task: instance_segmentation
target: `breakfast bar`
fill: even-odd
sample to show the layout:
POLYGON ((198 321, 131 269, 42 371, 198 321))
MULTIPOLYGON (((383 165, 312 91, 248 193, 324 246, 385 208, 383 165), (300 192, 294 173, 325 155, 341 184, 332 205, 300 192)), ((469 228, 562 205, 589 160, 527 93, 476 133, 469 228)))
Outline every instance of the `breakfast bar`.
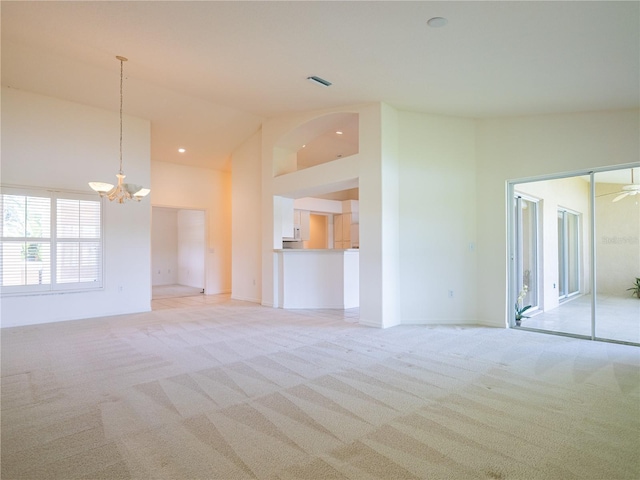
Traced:
POLYGON ((287 309, 345 309, 359 307, 359 249, 279 249, 274 251, 277 257, 278 283, 278 306, 287 309))

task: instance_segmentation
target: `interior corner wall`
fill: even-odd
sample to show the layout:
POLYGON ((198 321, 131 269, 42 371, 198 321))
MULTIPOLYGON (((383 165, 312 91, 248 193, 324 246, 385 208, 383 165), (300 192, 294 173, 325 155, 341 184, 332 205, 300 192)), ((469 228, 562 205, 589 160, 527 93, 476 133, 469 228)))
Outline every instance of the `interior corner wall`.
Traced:
MULTIPOLYGON (((379 235, 381 240, 379 258, 382 269, 373 279, 380 284, 381 314, 373 316, 368 314, 367 302, 360 309, 360 323, 371 324, 385 328, 401 324, 400 285, 400 226, 399 217, 400 211, 399 196, 400 192, 399 179, 399 115, 396 109, 382 102, 380 106, 380 124, 379 165, 371 165, 366 168, 371 175, 371 167, 379 170, 380 182, 377 195, 381 201, 379 235)), ((361 281, 360 296, 365 298, 378 288, 377 285, 370 285, 371 289, 367 292, 366 285, 370 277, 365 274, 361 281)), ((365 217, 365 227, 367 222, 367 197, 363 194, 358 201, 364 203, 365 217)), ((367 262, 372 259, 365 242, 365 253, 361 261, 367 262)), ((366 132, 363 132, 364 148, 374 143, 366 141, 366 132)), ((362 181, 358 184, 366 186, 367 181, 361 173, 362 181)), ((365 154, 369 161, 376 157, 365 154)), ((361 162, 363 167, 367 162, 361 162)))
MULTIPOLYGON (((1 160, 2 184, 50 188, 91 193, 87 181, 116 181, 118 146, 119 112, 112 112, 28 92, 2 87, 1 160)), ((6 296, 2 298, 1 313, 1 327, 46 323, 67 320, 149 311, 151 298, 150 202, 146 199, 139 203, 118 204, 104 201, 104 287, 100 290, 75 293, 61 293, 32 296, 6 296)), ((125 170, 129 178, 142 185, 150 185, 150 122, 125 115, 123 145, 125 170)))
POLYGON ((477 313, 479 324, 504 327, 507 323, 507 317, 511 310, 507 304, 507 235, 506 218, 508 181, 553 174, 584 171, 593 168, 619 165, 637 162, 640 155, 640 110, 629 110, 546 115, 515 118, 503 118, 479 120, 477 134, 477 189, 476 196, 478 227, 478 238, 477 313))
POLYGON ((261 157, 262 133, 258 131, 237 149, 233 152, 232 161, 232 298, 261 304, 262 298, 262 270, 261 247, 262 242, 261 213, 261 171, 262 161, 261 157))
POLYGON ((476 323, 477 275, 477 258, 482 252, 476 252, 476 121, 469 119, 400 111, 399 115, 400 161, 400 272, 401 316, 403 324, 461 324, 476 323))
POLYGON ((229 293, 231 289, 231 173, 158 161, 151 161, 151 201, 153 206, 187 209, 204 210, 208 227, 206 233, 206 279, 205 294, 229 293))

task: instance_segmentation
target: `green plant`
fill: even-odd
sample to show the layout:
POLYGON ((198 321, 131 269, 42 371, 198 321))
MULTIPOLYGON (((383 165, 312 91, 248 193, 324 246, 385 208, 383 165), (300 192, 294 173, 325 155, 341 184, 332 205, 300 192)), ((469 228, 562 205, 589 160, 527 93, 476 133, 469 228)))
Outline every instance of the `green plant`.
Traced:
POLYGON ((632 295, 634 295, 640 299, 640 277, 635 277, 635 282, 632 287, 627 289, 627 291, 633 291, 632 295))
POLYGON ((531 305, 523 306, 523 302, 524 298, 527 294, 528 290, 528 286, 524 285, 522 290, 520 291, 519 295, 515 304, 515 315, 516 325, 520 325, 522 318, 530 318, 523 313, 533 306, 531 305))

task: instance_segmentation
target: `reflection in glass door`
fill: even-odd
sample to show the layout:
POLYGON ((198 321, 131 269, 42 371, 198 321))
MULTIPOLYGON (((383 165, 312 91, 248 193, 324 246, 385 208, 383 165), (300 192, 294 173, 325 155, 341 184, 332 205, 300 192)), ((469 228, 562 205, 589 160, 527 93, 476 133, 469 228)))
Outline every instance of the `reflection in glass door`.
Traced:
POLYGON ((640 343, 640 298, 633 295, 633 290, 629 290, 640 275, 640 194, 632 194, 628 192, 640 191, 640 168, 635 168, 595 174, 596 191, 595 195, 596 247, 596 314, 595 337, 627 342, 640 343))
POLYGON ((580 289, 580 241, 579 237, 580 227, 580 218, 578 214, 561 208, 558 212, 558 276, 559 298, 562 300, 579 293, 580 289))
POLYGON ((522 305, 530 305, 529 314, 538 308, 538 205, 536 200, 524 198, 519 194, 515 201, 516 249, 515 255, 516 273, 516 289, 522 297, 522 305))
POLYGON ((513 214, 510 221, 510 306, 514 305, 525 284, 531 286, 531 294, 522 305, 535 304, 538 308, 531 308, 527 318, 522 319, 521 328, 573 336, 589 339, 613 341, 640 345, 640 299, 633 296, 633 286, 640 273, 640 165, 635 165, 624 168, 521 183, 510 185, 513 214), (537 248, 532 244, 533 210, 539 218, 539 233, 536 238, 537 248), (539 199, 534 205, 528 202, 529 197, 539 199), (536 269, 528 267, 537 263, 536 269), (531 272, 537 276, 532 281, 531 272))

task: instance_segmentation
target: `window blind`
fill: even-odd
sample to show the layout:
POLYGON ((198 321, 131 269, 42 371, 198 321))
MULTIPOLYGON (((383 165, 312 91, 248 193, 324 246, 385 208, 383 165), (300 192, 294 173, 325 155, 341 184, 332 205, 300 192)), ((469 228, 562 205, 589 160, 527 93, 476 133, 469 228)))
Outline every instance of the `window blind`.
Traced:
POLYGON ((17 292, 21 293, 93 288, 102 287, 102 227, 101 202, 78 194, 55 192, 36 192, 4 187, 0 196, 0 208, 2 212, 2 220, 0 224, 0 283, 3 293, 17 292))

